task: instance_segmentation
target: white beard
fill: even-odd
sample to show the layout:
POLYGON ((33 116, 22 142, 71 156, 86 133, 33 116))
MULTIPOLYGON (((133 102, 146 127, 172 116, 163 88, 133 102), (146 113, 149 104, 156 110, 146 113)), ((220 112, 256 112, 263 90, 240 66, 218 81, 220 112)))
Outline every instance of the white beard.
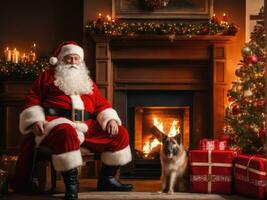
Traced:
POLYGON ((55 79, 54 84, 59 87, 59 89, 63 91, 66 95, 73 95, 90 94, 92 91, 92 82, 89 76, 89 71, 86 67, 85 63, 83 62, 79 65, 69 64, 65 64, 62 62, 57 65, 57 66, 55 70, 55 79))

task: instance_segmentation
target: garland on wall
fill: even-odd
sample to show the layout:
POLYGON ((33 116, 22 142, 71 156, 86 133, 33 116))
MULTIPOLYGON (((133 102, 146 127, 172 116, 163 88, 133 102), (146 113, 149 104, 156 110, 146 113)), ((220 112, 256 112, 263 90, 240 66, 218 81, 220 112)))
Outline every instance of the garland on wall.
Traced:
POLYGON ((100 34, 110 36, 129 36, 149 34, 164 35, 168 35, 172 37, 184 36, 203 35, 235 35, 238 30, 237 26, 232 23, 229 23, 228 24, 225 13, 222 20, 220 22, 215 15, 211 18, 209 22, 198 24, 172 23, 165 23, 143 22, 120 22, 113 19, 111 21, 110 17, 107 17, 107 20, 103 20, 100 14, 98 19, 94 21, 90 21, 85 28, 89 33, 96 34, 100 34))
POLYGON ((33 78, 37 75, 42 72, 46 69, 49 68, 50 64, 49 65, 48 59, 44 58, 40 58, 35 61, 30 63, 24 62, 15 63, 7 61, 1 60, 0 58, 0 76, 10 77, 19 78, 25 78, 25 77, 29 78, 33 78))

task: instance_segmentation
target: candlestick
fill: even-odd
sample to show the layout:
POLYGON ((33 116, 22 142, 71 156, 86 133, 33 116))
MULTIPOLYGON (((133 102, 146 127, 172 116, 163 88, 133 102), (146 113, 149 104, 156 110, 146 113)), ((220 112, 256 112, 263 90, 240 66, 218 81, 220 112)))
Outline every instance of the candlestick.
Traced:
POLYGON ((21 56, 21 61, 25 63, 29 60, 28 59, 26 53, 22 53, 24 54, 21 56))
POLYGON ((10 51, 8 47, 6 47, 6 50, 4 52, 4 57, 5 61, 10 62, 11 60, 11 55, 12 57, 11 53, 11 49, 10 51))
POLYGON ((227 25, 228 23, 227 17, 226 13, 223 13, 222 19, 220 23, 222 25, 227 25))
POLYGON ((98 18, 96 22, 96 32, 99 33, 103 33, 104 26, 104 22, 102 18, 102 14, 100 12, 98 15, 98 18))
POLYGON ((215 13, 214 13, 211 19, 211 23, 218 23, 219 21, 215 13))
POLYGON ((32 51, 31 51, 29 55, 29 62, 35 62, 36 60, 36 53, 32 51))
POLYGON ((111 16, 109 15, 106 16, 108 22, 112 21, 111 20, 111 16))
POLYGON ((18 63, 19 61, 19 51, 15 48, 12 52, 12 62, 14 63, 18 63))

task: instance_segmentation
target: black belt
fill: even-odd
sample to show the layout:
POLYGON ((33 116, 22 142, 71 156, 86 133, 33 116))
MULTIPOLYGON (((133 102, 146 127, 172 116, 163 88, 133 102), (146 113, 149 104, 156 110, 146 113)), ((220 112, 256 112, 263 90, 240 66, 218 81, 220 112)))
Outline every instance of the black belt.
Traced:
POLYGON ((91 119, 95 119, 95 116, 91 113, 87 112, 83 110, 74 109, 72 110, 65 109, 59 108, 44 108, 46 116, 47 115, 54 116, 65 117, 73 120, 74 121, 85 121, 91 119))

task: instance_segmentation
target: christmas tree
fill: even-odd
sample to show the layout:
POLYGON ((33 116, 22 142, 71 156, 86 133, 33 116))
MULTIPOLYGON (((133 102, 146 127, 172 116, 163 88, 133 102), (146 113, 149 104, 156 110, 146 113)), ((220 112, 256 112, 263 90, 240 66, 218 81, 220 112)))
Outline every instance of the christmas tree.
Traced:
MULTIPOLYGON (((226 109, 224 132, 230 144, 230 146, 240 152, 250 154, 265 154, 266 150, 265 143, 266 136, 265 119, 265 77, 266 35, 263 24, 263 20, 259 20, 255 26, 250 38, 250 42, 246 43, 242 51, 242 59, 240 63, 240 67, 234 72, 238 78, 232 84, 231 89, 229 89, 227 94, 229 103, 229 105, 226 109)), ((263 17, 263 8, 259 14, 263 17)))

